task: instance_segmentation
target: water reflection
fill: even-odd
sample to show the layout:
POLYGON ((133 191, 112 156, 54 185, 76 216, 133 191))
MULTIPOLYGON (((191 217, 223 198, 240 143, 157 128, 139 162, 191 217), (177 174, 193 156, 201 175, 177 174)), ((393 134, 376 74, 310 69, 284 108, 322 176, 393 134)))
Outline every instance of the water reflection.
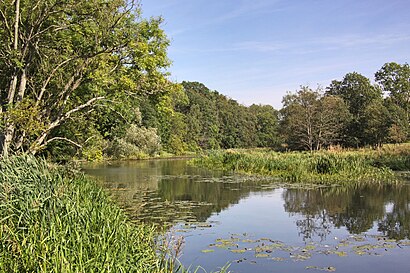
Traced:
POLYGON ((303 216, 302 220, 297 221, 300 232, 305 238, 310 238, 313 236, 325 237, 331 228, 340 228, 344 227, 352 234, 359 234, 367 231, 373 228, 374 224, 377 223, 377 230, 384 235, 394 239, 402 239, 409 238, 410 224, 410 187, 406 185, 399 186, 377 186, 341 187, 325 188, 313 190, 292 189, 284 191, 283 195, 285 211, 299 214, 303 216))
MULTIPOLYGON (((125 162, 100 166, 85 166, 84 170, 91 175, 100 178, 115 198, 135 221, 153 222, 157 224, 183 222, 205 222, 211 215, 219 213, 236 204, 253 193, 269 193, 282 186, 273 181, 256 177, 235 175, 227 173, 210 171, 187 166, 186 160, 158 160, 150 161, 125 162)), ((394 186, 370 186, 315 188, 287 188, 282 191, 283 209, 291 216, 298 216, 295 222, 300 236, 305 240, 317 237, 324 241, 334 228, 345 228, 350 234, 360 234, 376 227, 378 231, 389 238, 400 239, 410 238, 410 185, 394 186)))

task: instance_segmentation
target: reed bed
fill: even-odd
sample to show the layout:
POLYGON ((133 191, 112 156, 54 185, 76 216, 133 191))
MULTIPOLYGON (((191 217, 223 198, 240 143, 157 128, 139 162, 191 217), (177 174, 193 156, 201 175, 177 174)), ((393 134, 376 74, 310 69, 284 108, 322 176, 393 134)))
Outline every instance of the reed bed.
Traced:
POLYGON ((30 156, 18 156, 0 161, 0 272, 146 272, 187 272, 188 270, 179 265, 174 257, 156 242, 157 234, 154 227, 130 223, 122 211, 112 203, 100 187, 80 174, 74 174, 66 168, 49 166, 45 161, 36 159, 30 156))
POLYGON ((192 161, 194 165, 211 168, 244 173, 266 175, 278 177, 288 182, 323 184, 380 183, 398 183, 400 180, 394 171, 406 171, 410 170, 410 146, 402 148, 392 146, 377 150, 335 151, 305 152, 293 152, 281 153, 264 150, 240 150, 212 151, 192 161))

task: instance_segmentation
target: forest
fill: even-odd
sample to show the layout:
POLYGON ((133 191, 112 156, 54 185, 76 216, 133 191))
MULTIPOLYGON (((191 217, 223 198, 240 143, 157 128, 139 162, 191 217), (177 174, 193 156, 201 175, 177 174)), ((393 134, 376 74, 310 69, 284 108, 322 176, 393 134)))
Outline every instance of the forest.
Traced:
MULTIPOLYGON (((398 204, 384 220, 382 210, 394 204, 389 194, 376 208, 373 201, 382 195, 385 185, 391 188, 398 186, 405 175, 396 171, 409 171, 409 145, 383 145, 409 142, 410 135, 410 65, 405 63, 386 62, 370 79, 357 72, 351 72, 323 87, 300 86, 299 90, 292 90, 284 96, 282 109, 275 109, 269 105, 243 105, 237 101, 209 88, 203 83, 189 81, 173 82, 168 69, 172 64, 167 52, 170 41, 163 29, 163 18, 144 18, 139 0, 4 0, 0 4, 0 272, 192 272, 178 261, 183 242, 167 240, 163 231, 148 223, 131 222, 126 210, 114 202, 102 183, 85 175, 77 161, 123 160, 203 154, 187 163, 184 159, 176 176, 151 168, 156 173, 143 178, 161 180, 164 198, 148 198, 172 205, 173 193, 177 193, 183 204, 197 197, 211 196, 210 203, 201 201, 205 206, 203 218, 229 207, 251 189, 224 175, 218 183, 204 175, 202 183, 184 184, 199 175, 186 175, 185 169, 188 164, 249 174, 263 175, 284 183, 312 183, 324 185, 344 185, 379 186, 368 203, 362 203, 367 193, 354 194, 350 202, 351 188, 332 187, 327 200, 318 193, 291 191, 284 194, 286 212, 306 211, 306 220, 296 223, 301 229, 319 217, 320 208, 312 203, 307 210, 291 203, 295 199, 300 203, 318 199, 330 214, 325 220, 335 226, 349 226, 350 214, 358 224, 352 230, 366 231, 377 218, 382 220, 379 229, 387 232, 404 226, 397 236, 400 240, 408 235, 406 196, 397 195, 398 204), (367 207, 373 208, 366 219, 363 215, 367 207), (164 178, 182 178, 174 183, 164 178), (357 211, 348 211, 357 202, 357 211), (218 194, 232 197, 228 200, 218 194)), ((217 272, 226 273, 230 264, 222 265, 217 272)), ((120 193, 127 192, 121 180, 121 187, 113 189, 120 193)), ((133 200, 146 194, 132 193, 133 200)), ((113 169, 113 162, 107 162, 107 169, 113 169)), ((145 176, 138 172, 132 178, 145 176)), ((176 215, 168 214, 174 221, 176 215)), ((398 188, 397 192, 409 193, 398 188)))
POLYGON ((172 64, 167 55, 167 48, 170 42, 161 27, 162 18, 143 19, 139 5, 133 1, 39 1, 3 1, 0 5, 2 27, 0 29, 0 107, 1 149, 3 155, 27 152, 44 156, 51 159, 66 160, 73 158, 90 160, 136 158, 168 154, 179 155, 214 149, 268 147, 277 150, 319 150, 331 147, 379 147, 385 143, 401 143, 409 140, 410 80, 410 65, 391 62, 384 64, 376 73, 372 80, 356 72, 346 74, 343 78, 332 81, 329 86, 315 88, 303 86, 283 97, 283 108, 278 110, 269 105, 244 106, 234 100, 197 82, 171 82, 167 68, 172 64))

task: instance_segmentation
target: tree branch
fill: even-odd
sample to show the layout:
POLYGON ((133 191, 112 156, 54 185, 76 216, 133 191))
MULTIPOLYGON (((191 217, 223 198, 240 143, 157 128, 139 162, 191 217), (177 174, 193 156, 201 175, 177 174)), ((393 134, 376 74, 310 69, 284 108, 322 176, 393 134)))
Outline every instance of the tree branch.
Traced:
POLYGON ((39 95, 37 96, 37 100, 35 105, 36 107, 39 106, 40 102, 41 101, 45 91, 49 83, 55 74, 58 70, 59 69, 66 64, 72 60, 74 59, 72 58, 70 58, 66 60, 57 65, 52 71, 48 77, 43 84, 39 95))
POLYGON ((44 144, 40 146, 40 149, 46 146, 50 143, 54 141, 60 140, 68 142, 79 148, 82 148, 82 145, 79 144, 74 141, 64 137, 54 137, 44 142, 44 144))
POLYGON ((85 108, 90 107, 97 101, 104 99, 106 97, 96 97, 89 100, 85 103, 69 111, 63 115, 51 122, 47 129, 35 140, 29 149, 31 153, 35 154, 37 151, 46 146, 46 141, 45 140, 49 134, 51 130, 52 130, 57 127, 65 121, 69 119, 71 115, 85 108))

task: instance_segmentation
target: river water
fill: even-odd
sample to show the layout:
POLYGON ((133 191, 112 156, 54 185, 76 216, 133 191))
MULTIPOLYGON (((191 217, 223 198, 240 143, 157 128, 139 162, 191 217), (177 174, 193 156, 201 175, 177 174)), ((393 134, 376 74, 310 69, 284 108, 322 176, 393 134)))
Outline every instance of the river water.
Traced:
POLYGON ((363 272, 370 269, 372 273, 385 272, 410 273, 410 182, 400 186, 309 187, 298 185, 287 185, 277 180, 254 176, 247 176, 207 170, 189 166, 186 159, 123 162, 83 167, 85 172, 101 181, 119 205, 123 207, 133 221, 153 223, 169 227, 168 241, 183 243, 178 258, 187 267, 195 268, 200 265, 208 272, 214 271, 228 263, 230 272, 363 272))

